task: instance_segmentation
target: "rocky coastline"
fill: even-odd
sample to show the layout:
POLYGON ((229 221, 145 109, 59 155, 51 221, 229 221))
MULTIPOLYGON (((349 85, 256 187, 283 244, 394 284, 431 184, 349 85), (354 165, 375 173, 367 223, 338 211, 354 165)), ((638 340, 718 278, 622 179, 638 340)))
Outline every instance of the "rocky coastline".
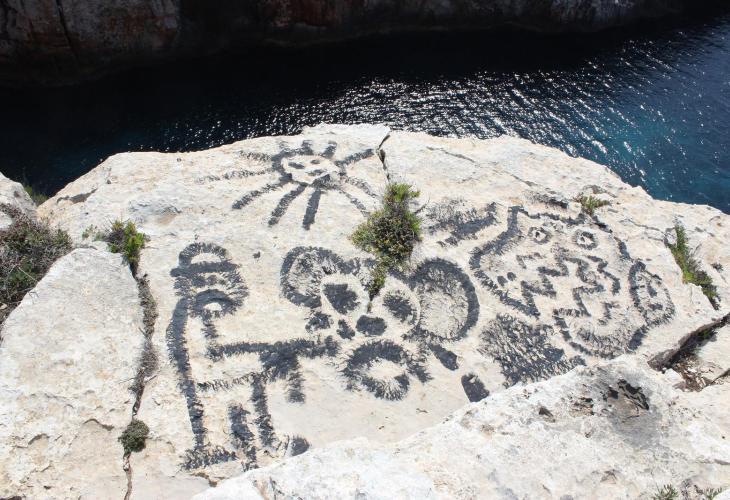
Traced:
POLYGON ((20 185, 0 176, 0 258, 10 249, 4 237, 20 217, 33 217, 67 233, 74 248, 58 260, 0 325, 0 498, 203 498, 653 498, 666 486, 691 499, 728 498, 730 485, 730 216, 710 207, 654 200, 640 188, 627 185, 606 167, 513 137, 485 140, 440 138, 373 125, 319 125, 294 136, 261 137, 193 153, 125 153, 112 156, 36 208, 20 185), (422 234, 406 268, 391 269, 377 294, 369 287, 375 261, 352 242, 354 229, 380 208, 388 185, 407 183, 419 192, 410 207, 419 218, 422 234))
POLYGON ((113 2, 102 0, 41 0, 37 1, 1 0, 0 5, 0 80, 6 83, 54 85, 73 83, 129 67, 147 65, 183 57, 214 54, 223 50, 271 44, 297 46, 306 43, 340 40, 402 31, 482 29, 509 26, 541 32, 593 32, 679 12, 689 7, 696 9, 716 4, 713 0, 627 0, 620 2, 609 0, 491 0, 486 2, 457 0, 400 1, 392 0, 373 2, 358 0, 327 2, 320 0, 279 0, 211 3, 198 0, 125 0, 113 2))

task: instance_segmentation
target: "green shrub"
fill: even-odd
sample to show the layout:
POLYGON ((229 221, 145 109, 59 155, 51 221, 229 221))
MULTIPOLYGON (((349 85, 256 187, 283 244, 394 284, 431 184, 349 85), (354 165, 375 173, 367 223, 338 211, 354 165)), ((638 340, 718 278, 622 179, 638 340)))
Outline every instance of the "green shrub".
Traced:
POLYGON ((142 421, 133 418, 130 423, 119 438, 118 438, 124 449, 125 454, 128 454, 132 452, 138 452, 144 449, 149 432, 148 426, 142 421))
POLYGON ((594 215, 596 209, 609 205, 610 203, 609 201, 596 198, 590 195, 588 196, 581 195, 574 200, 581 204, 583 212, 584 212, 590 216, 594 215))
POLYGON ((684 282, 694 284, 700 286, 704 294, 715 308, 719 307, 716 287, 713 283, 711 277, 704 271, 700 267, 698 260, 694 257, 689 249, 689 242, 684 227, 679 224, 675 226, 676 240, 675 244, 667 243, 667 244, 677 264, 680 268, 682 272, 684 282))
POLYGON ((31 290, 46 273, 53 263, 72 249, 72 243, 67 233, 58 229, 52 229, 47 223, 39 221, 8 205, 0 205, 0 210, 12 218, 14 223, 0 233, 0 324, 4 320, 23 298, 27 292, 31 290))
MULTIPOLYGON (((109 250, 114 253, 119 253, 123 254, 135 274, 139 261, 141 249, 143 248, 147 239, 146 235, 137 231, 136 225, 131 221, 122 222, 118 220, 113 222, 110 229, 106 232, 97 232, 95 238, 107 242, 109 250)), ((95 226, 90 226, 83 232, 82 237, 86 238, 93 234, 96 230, 95 226)))
POLYGON ((408 261, 415 245, 421 238, 421 220, 416 214, 410 211, 409 202, 421 194, 407 184, 388 184, 383 201, 383 208, 375 212, 363 223, 357 227, 351 238, 354 244, 359 248, 376 256, 377 261, 371 276, 369 291, 371 299, 376 296, 384 284, 388 272, 393 268, 403 267, 408 261))

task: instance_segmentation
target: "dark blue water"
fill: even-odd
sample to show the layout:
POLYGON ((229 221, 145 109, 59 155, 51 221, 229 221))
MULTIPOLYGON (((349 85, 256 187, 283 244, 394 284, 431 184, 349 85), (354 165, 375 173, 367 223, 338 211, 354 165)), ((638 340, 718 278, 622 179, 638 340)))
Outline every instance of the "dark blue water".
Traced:
POLYGON ((299 132, 303 126, 326 122, 383 122, 396 128, 425 131, 436 135, 490 137, 508 133, 606 164, 632 185, 640 185, 657 198, 712 205, 730 214, 730 11, 679 19, 586 37, 544 37, 515 33, 414 35, 290 51, 271 50, 227 55, 213 59, 187 61, 149 69, 142 69, 77 87, 48 90, 0 90, 0 171, 51 194, 113 153, 132 150, 186 151, 205 148, 255 136, 299 132))

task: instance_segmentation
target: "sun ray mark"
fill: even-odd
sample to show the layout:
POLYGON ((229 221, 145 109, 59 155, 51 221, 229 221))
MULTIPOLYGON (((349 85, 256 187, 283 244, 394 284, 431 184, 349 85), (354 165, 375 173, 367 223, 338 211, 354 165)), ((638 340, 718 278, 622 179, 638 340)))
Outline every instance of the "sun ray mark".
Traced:
POLYGON ((277 224, 281 218, 287 211, 292 202, 306 189, 307 185, 303 184, 298 184, 295 188, 281 198, 276 208, 272 211, 270 219, 268 223, 270 227, 277 224))
POLYGON ((313 142, 309 140, 302 142, 302 145, 297 151, 298 154, 307 155, 313 155, 315 154, 313 148, 313 142))
POLYGON ((321 154, 321 156, 325 158, 330 160, 333 158, 337 148, 337 144, 330 142, 327 147, 321 154))
POLYGON ((378 197, 371 189, 367 182, 359 178, 355 177, 345 176, 343 181, 358 188, 366 194, 371 197, 377 199, 378 197))
POLYGON ((368 158, 374 155, 374 149, 367 149, 367 150, 355 153, 352 154, 341 160, 335 161, 334 163, 339 169, 341 173, 345 174, 345 167, 355 162, 363 160, 368 158))
POLYGON ((272 191, 280 189, 285 185, 291 182, 291 178, 282 177, 277 182, 268 184, 259 189, 249 192, 232 205, 232 209, 240 209, 246 206, 254 200, 264 194, 272 191))
POLYGON ((271 161, 272 157, 270 154, 263 153, 259 152, 250 152, 240 151, 238 155, 244 158, 255 161, 262 162, 262 163, 271 161))
POLYGON ((306 211, 303 220, 303 226, 305 230, 309 230, 311 225, 314 223, 315 219, 317 213, 322 192, 320 188, 315 188, 308 201, 306 211))
POLYGON ((217 175, 211 175, 200 178, 196 181, 199 183, 204 182, 212 182, 224 180, 240 179, 254 176, 263 175, 270 173, 274 173, 276 171, 272 166, 264 169, 255 171, 241 170, 237 170, 231 171, 219 176, 217 175))
POLYGON ((349 193, 345 191, 339 187, 335 187, 334 190, 344 195, 350 202, 352 204, 365 216, 369 215, 369 211, 367 209, 359 200, 349 193))

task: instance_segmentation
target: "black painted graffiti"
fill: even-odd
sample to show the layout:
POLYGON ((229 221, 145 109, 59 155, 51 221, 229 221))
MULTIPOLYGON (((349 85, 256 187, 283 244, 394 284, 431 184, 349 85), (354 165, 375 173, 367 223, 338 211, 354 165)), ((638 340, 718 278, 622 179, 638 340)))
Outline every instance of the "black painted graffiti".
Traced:
POLYGON ((289 455, 301 453, 309 447, 306 439, 298 436, 278 436, 274 428, 268 406, 266 388, 271 381, 284 380, 287 386, 287 401, 294 403, 304 401, 303 380, 299 359, 336 355, 340 346, 330 337, 316 340, 302 339, 272 343, 222 343, 216 321, 239 310, 248 295, 248 290, 235 265, 230 260, 225 250, 217 245, 206 243, 193 243, 180 252, 178 266, 171 271, 179 298, 166 333, 166 340, 171 360, 178 373, 178 385, 186 401, 194 442, 183 465, 190 469, 208 466, 219 462, 239 460, 245 469, 258 466, 256 439, 268 455, 280 454, 289 455), (194 378, 191 363, 192 320, 199 320, 199 335, 206 347, 202 354, 212 362, 220 362, 232 356, 251 354, 258 358, 260 369, 235 378, 202 380, 194 378), (230 401, 227 411, 229 429, 223 435, 230 435, 228 442, 214 443, 206 419, 206 407, 212 394, 215 400, 236 386, 246 386, 250 392, 248 401, 230 401))
POLYGON ((634 332, 629 345, 630 349, 634 350, 639 346, 649 329, 667 322, 675 313, 675 308, 668 291, 658 276, 650 273, 642 262, 635 262, 632 267, 629 274, 630 292, 633 305, 641 314, 646 323, 634 332))
POLYGON ((224 249, 216 245, 205 243, 194 243, 185 248, 179 255, 178 267, 172 270, 171 274, 175 279, 176 294, 180 297, 174 311, 166 333, 166 340, 171 359, 178 372, 178 383, 181 391, 185 398, 194 440, 193 449, 188 452, 188 458, 185 465, 190 468, 200 467, 223 461, 236 460, 236 454, 220 446, 214 446, 208 442, 204 416, 204 409, 196 383, 193 379, 186 330, 190 318, 199 318, 202 322, 203 336, 210 341, 217 336, 214 320, 232 313, 241 306, 248 293, 246 286, 224 249))
POLYGON ((465 240, 477 240, 477 235, 482 229, 492 226, 497 222, 496 215, 496 205, 492 203, 480 209, 468 208, 463 200, 451 200, 429 208, 426 213, 426 222, 425 229, 430 234, 437 234, 444 231, 450 235, 438 242, 442 246, 454 246, 465 240))
POLYGON ((551 213, 532 214, 517 206, 507 211, 506 228, 496 228, 496 206, 489 205, 467 216, 443 217, 434 234, 446 232, 444 253, 465 251, 460 246, 475 241, 470 260, 471 275, 509 312, 490 317, 475 340, 473 333, 480 315, 480 305, 470 275, 449 259, 429 257, 403 272, 392 272, 380 294, 371 302, 367 287, 374 261, 366 259, 346 259, 329 250, 317 247, 296 247, 286 254, 280 272, 281 295, 296 307, 286 311, 306 320, 292 338, 276 341, 248 341, 229 316, 241 312, 250 294, 239 269, 222 247, 208 243, 193 243, 180 252, 177 267, 171 271, 178 299, 166 335, 168 349, 186 405, 194 438, 184 467, 196 468, 226 461, 239 461, 244 469, 256 467, 269 458, 300 453, 310 447, 307 438, 285 430, 287 423, 274 421, 282 405, 314 404, 320 394, 310 378, 312 365, 326 367, 342 389, 376 400, 409 402, 419 397, 416 388, 438 385, 433 379, 451 373, 469 401, 480 401, 490 394, 470 359, 483 356, 494 360, 508 385, 545 379, 585 363, 585 356, 611 357, 638 348, 650 329, 671 319, 676 312, 665 286, 608 231, 581 217, 571 218, 551 213))
POLYGON ((610 358, 639 347, 647 331, 654 326, 669 321, 674 314, 674 305, 660 278, 648 272, 644 264, 632 258, 624 245, 606 228, 592 224, 583 215, 573 218, 551 213, 530 214, 522 206, 508 209, 507 228, 493 239, 476 247, 471 253, 470 266, 477 280, 504 304, 529 321, 552 322, 571 346, 584 354, 610 358))
POLYGON ((378 398, 393 400, 400 400, 406 395, 410 382, 409 375, 416 377, 420 382, 424 383, 431 379, 422 362, 407 351, 401 346, 389 340, 376 340, 361 345, 355 349, 347 360, 346 365, 342 372, 348 380, 348 388, 353 389, 358 386, 364 387, 378 398), (374 363, 390 364, 396 373, 392 373, 387 376, 376 376, 371 373, 374 363))
POLYGON ((477 402, 489 396, 489 392, 479 377, 476 374, 470 373, 462 376, 461 381, 464 391, 470 402, 477 402))
POLYGON ((426 365, 427 356, 432 355, 450 370, 458 370, 458 358, 447 346, 462 339, 477 322, 479 307, 474 289, 467 275, 452 263, 437 258, 423 262, 407 275, 392 276, 399 286, 385 290, 382 302, 370 312, 367 307, 368 296, 366 286, 372 262, 356 260, 346 261, 330 251, 319 248, 295 248, 285 257, 281 272, 282 294, 292 303, 309 309, 309 319, 304 327, 305 337, 273 342, 235 341, 229 332, 221 331, 220 322, 241 309, 250 293, 238 269, 223 247, 208 243, 192 243, 180 253, 177 267, 171 271, 178 300, 165 336, 169 353, 178 375, 178 384, 186 402, 193 438, 183 467, 194 469, 228 461, 238 461, 245 470, 259 466, 263 456, 271 457, 301 453, 310 446, 305 437, 281 435, 276 429, 269 405, 269 386, 283 383, 285 400, 289 404, 305 404, 307 391, 302 360, 321 360, 341 375, 344 389, 361 390, 375 398, 396 401, 404 398, 414 383, 425 384, 432 380, 426 365), (229 376, 215 366, 236 366, 240 362, 249 371, 229 376), (219 428, 221 407, 225 415, 226 429, 219 428), (443 306, 452 312, 447 318, 442 318, 443 306), (385 335, 392 330, 396 332, 396 339, 385 335), (208 368, 200 368, 202 359, 208 368))
POLYGON ((409 274, 394 272, 390 284, 382 291, 379 299, 368 308, 367 280, 372 262, 355 259, 347 261, 328 250, 316 247, 299 247, 290 251, 284 261, 281 272, 281 284, 283 295, 293 303, 310 309, 310 323, 318 326, 311 331, 333 329, 338 337, 357 346, 349 353, 343 371, 350 389, 361 387, 380 398, 401 399, 408 392, 411 377, 423 383, 430 379, 421 360, 429 352, 448 370, 458 370, 458 356, 447 346, 464 338, 478 320, 479 306, 475 291, 470 279, 457 265, 442 259, 429 259, 421 263, 409 274), (406 369, 384 379, 370 375, 376 361, 387 362, 391 367, 403 365, 406 369), (380 338, 387 333, 391 336, 388 340, 380 338))
POLYGON ((294 201, 302 195, 308 194, 308 200, 301 224, 307 231, 314 224, 323 195, 335 194, 343 197, 364 215, 368 213, 366 206, 360 199, 362 195, 376 200, 377 196, 365 180, 351 175, 347 168, 376 154, 373 149, 366 149, 338 159, 336 142, 329 142, 323 150, 316 151, 312 141, 305 141, 298 147, 292 148, 281 142, 279 153, 272 155, 258 153, 245 155, 250 159, 262 162, 270 162, 271 166, 257 170, 236 170, 220 176, 208 176, 201 181, 216 181, 259 176, 264 176, 270 179, 266 184, 245 194, 232 204, 232 209, 242 209, 267 193, 289 189, 280 197, 277 206, 272 210, 268 223, 270 227, 276 225, 287 212, 294 201), (352 193, 357 192, 358 196, 352 193))
POLYGON ((564 351, 550 345, 549 338, 552 334, 552 327, 543 325, 533 326, 507 315, 499 314, 497 318, 489 323, 481 335, 482 345, 480 349, 482 353, 491 357, 498 363, 506 380, 504 386, 508 387, 521 382, 534 382, 564 373, 576 366, 585 364, 584 360, 578 356, 566 360, 564 351))
MULTIPOLYGON (((261 366, 260 375, 268 382, 279 380, 285 380, 287 387, 287 401, 292 402, 304 402, 305 396, 302 388, 304 379, 301 370, 300 358, 311 359, 336 356, 340 348, 338 343, 331 335, 322 339, 318 338, 314 340, 306 339, 298 339, 269 343, 238 342, 221 345, 215 344, 211 345, 208 350, 208 356, 212 359, 219 359, 250 354, 257 356, 261 366)), ((244 384, 249 381, 243 379, 244 384)), ((213 382, 216 387, 220 385, 213 382)))

